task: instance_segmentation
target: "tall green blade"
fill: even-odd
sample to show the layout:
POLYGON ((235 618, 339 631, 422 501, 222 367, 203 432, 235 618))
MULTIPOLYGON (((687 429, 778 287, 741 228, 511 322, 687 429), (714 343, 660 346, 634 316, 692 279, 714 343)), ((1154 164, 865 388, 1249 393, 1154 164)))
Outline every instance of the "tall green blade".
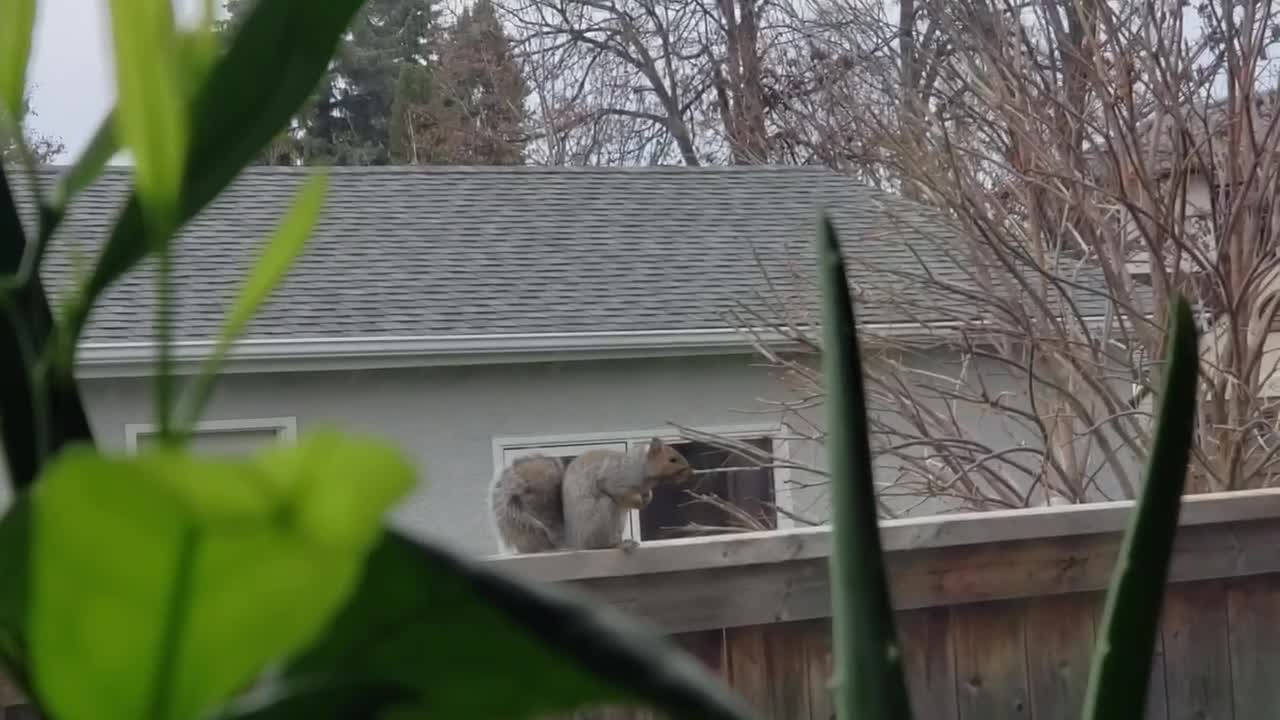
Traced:
POLYGON ((260 307, 283 280, 302 251, 309 236, 322 211, 325 194, 328 186, 328 176, 322 172, 310 178, 302 187, 294 204, 264 248, 244 282, 228 313, 215 348, 207 359, 193 384, 182 428, 192 428, 202 415, 217 378, 217 374, 234 342, 239 339, 260 307))
MULTIPOLYGON (((39 382, 24 361, 41 353, 50 340, 53 330, 53 319, 39 275, 34 275, 27 284, 13 291, 7 308, 0 308, 0 375, 5 379, 0 384, 0 435, 11 482, 16 490, 23 490, 34 481, 47 457, 68 441, 92 438, 89 423, 74 382, 39 382)), ((28 243, 4 168, 0 166, 0 277, 13 276, 19 272, 28 243)))
POLYGON ((21 118, 25 91, 25 76, 29 58, 36 15, 36 0, 4 0, 0 5, 0 131, 5 120, 16 125, 21 118))
POLYGON ((188 145, 187 101, 180 72, 176 30, 170 0, 110 0, 110 11, 118 103, 114 113, 119 141, 133 153, 135 182, 145 218, 144 231, 152 245, 162 241, 171 230, 181 188, 188 145))
POLYGON ((59 209, 59 218, 73 197, 90 185, 101 173, 104 167, 120 149, 119 139, 115 129, 116 113, 113 109, 100 123, 89 143, 71 167, 66 170, 58 180, 53 189, 52 204, 59 209))
POLYGON ((842 720, 910 717, 910 707, 897 644, 881 546, 874 492, 863 380, 852 301, 836 234, 829 218, 823 216, 818 249, 820 283, 822 292, 823 369, 826 380, 829 423, 829 468, 832 480, 834 550, 831 561, 837 716, 842 720))
POLYGON ((1107 601, 1102 632, 1095 650, 1084 714, 1088 720, 1129 720, 1143 717, 1159 617, 1163 605, 1171 553, 1177 531, 1195 421, 1198 374, 1197 334, 1189 304, 1181 297, 1176 298, 1170 320, 1172 338, 1158 427, 1142 493, 1134 517, 1123 542, 1107 601))

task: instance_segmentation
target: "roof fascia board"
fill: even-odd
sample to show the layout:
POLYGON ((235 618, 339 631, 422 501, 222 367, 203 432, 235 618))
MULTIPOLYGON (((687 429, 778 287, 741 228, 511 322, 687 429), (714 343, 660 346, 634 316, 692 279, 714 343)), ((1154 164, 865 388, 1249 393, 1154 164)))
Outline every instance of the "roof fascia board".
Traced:
MULTIPOLYGON (((449 366, 716 355, 752 354, 757 340, 783 350, 792 344, 785 335, 770 329, 712 329, 704 330, 646 331, 354 338, 250 339, 235 344, 219 372, 246 373, 346 370, 410 367, 449 366)), ((77 354, 76 375, 81 379, 148 376, 154 371, 155 347, 152 342, 84 343, 77 354)), ((925 325, 918 323, 881 323, 864 326, 868 338, 883 338, 905 343, 936 343, 963 326, 972 329, 972 323, 948 323, 925 325)), ((209 341, 180 341, 172 344, 173 372, 194 375, 215 345, 209 341)))

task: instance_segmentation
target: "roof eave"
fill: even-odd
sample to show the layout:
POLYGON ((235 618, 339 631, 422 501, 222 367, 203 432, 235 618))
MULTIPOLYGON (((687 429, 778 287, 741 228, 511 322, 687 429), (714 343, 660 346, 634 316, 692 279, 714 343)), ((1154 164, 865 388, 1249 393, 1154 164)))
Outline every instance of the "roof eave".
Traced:
MULTIPOLYGON (((251 339, 235 344, 220 371, 226 373, 322 371, 410 367, 458 366, 642 357, 750 353, 749 340, 731 330, 703 330, 697 331, 426 336, 390 337, 251 339)), ((85 343, 77 355, 77 377, 84 378, 147 376, 154 372, 155 346, 151 342, 85 343)), ((194 375, 215 347, 212 341, 185 341, 171 345, 175 373, 194 375)))
MULTIPOLYGON (((387 337, 246 339, 234 345, 219 372, 233 374, 515 364, 563 361, 618 360, 654 357, 683 357, 752 354, 759 342, 781 351, 797 345, 775 329, 716 329, 686 330, 387 337)), ((82 344, 77 355, 76 374, 79 378, 145 377, 154 373, 155 346, 152 342, 88 343, 82 344)), ((963 329, 974 329, 973 323, 870 323, 861 327, 869 342, 891 339, 901 343, 937 343, 963 329)), ((213 341, 180 341, 172 344, 173 369, 176 374, 194 375, 214 349, 213 341)))
MULTIPOLYGON (((776 346, 788 346, 788 338, 774 330, 701 329, 697 330, 381 337, 274 339, 248 339, 235 344, 220 372, 237 373, 321 371, 408 367, 457 366, 591 360, 619 360, 632 358, 751 354, 757 340, 776 346)), ((83 378, 135 377, 154 373, 155 345, 149 342, 96 343, 83 343, 77 355, 77 376, 83 378)), ((180 374, 196 374, 215 346, 212 341, 187 341, 172 343, 173 371, 180 374)), ((927 334, 917 325, 875 325, 876 332, 905 338, 913 334, 927 334)))

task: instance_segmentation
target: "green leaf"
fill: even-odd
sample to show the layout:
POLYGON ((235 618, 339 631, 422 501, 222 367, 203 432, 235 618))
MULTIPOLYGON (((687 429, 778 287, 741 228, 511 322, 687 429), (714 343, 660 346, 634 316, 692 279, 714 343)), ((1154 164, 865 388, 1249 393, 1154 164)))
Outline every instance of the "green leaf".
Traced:
POLYGON ((226 319, 216 347, 207 360, 192 392, 193 399, 187 413, 187 423, 193 423, 199 419, 213 387, 217 372, 232 344, 239 338, 260 306, 283 279, 302 250, 322 210, 327 186, 327 175, 319 174, 310 179, 303 187, 293 207, 282 221, 274 236, 267 244, 241 289, 226 319))
POLYGON ((1169 564, 1179 522, 1181 502, 1193 440, 1198 378, 1198 339, 1190 306, 1181 296, 1175 300, 1170 317, 1171 344, 1159 421, 1142 493, 1120 551, 1104 613, 1103 628, 1094 656, 1086 699, 1085 717, 1090 720, 1130 720, 1144 715, 1158 623, 1165 596, 1169 564))
POLYGON ((658 631, 562 588, 539 586, 501 574, 440 547, 419 544, 389 532, 370 559, 358 592, 319 643, 281 671, 278 690, 267 699, 232 709, 225 717, 259 720, 332 716, 335 708, 359 708, 361 717, 433 718, 529 718, 595 703, 645 702, 675 718, 731 719, 749 717, 745 709, 701 664, 669 643, 658 631))
POLYGON ((29 679, 26 672, 27 653, 26 632, 28 573, 28 553, 31 528, 28 496, 24 493, 15 497, 12 504, 0 521, 0 576, 6 579, 0 594, 0 665, 24 693, 29 693, 29 679))
POLYGON ((182 66, 170 0, 111 0, 111 22, 118 101, 115 112, 117 128, 122 144, 133 153, 136 186, 146 214, 145 240, 154 245, 162 244, 176 226, 176 213, 187 153, 187 103, 180 73, 182 66))
MULTIPOLYGON (((26 363, 40 355, 52 340, 53 318, 38 274, 34 274, 24 286, 12 289, 0 304, 0 378, 0 432, 11 484, 19 492, 32 483, 42 468, 46 458, 68 441, 92 438, 88 419, 71 376, 39 382, 26 363)), ((26 249, 26 238, 4 169, 0 166, 0 277, 13 276, 19 272, 26 249)))
POLYGON ((30 54, 36 11, 36 0, 3 0, 0 4, 0 127, 6 118, 16 128, 23 115, 25 91, 25 76, 30 54))
POLYGON ((828 397, 829 435, 828 447, 833 509, 833 550, 831 566, 837 716, 843 720, 912 717, 901 663, 880 540, 874 489, 863 378, 852 299, 835 229, 828 217, 823 217, 818 242, 819 275, 822 294, 823 368, 828 397))
POLYGON ((31 657, 39 696, 52 715, 64 720, 110 717, 185 719, 199 716, 253 679, 266 665, 315 641, 358 581, 366 555, 376 542, 385 510, 413 485, 413 471, 396 450, 383 443, 326 432, 309 435, 297 448, 274 448, 247 459, 201 459, 161 447, 136 457, 106 457, 80 446, 67 448, 31 492, 34 531, 29 612, 31 657))
POLYGON ((102 121, 85 149, 71 167, 61 175, 54 188, 51 204, 60 211, 65 211, 67 204, 98 177, 105 166, 120 150, 119 138, 115 130, 115 120, 116 114, 113 109, 102 121))
MULTIPOLYGON (((176 221, 183 224, 213 200, 284 126, 316 86, 362 0, 274 0, 256 3, 193 96, 191 111, 191 139, 176 221)), ((90 316, 96 297, 153 250, 144 243, 140 231, 142 216, 136 193, 129 199, 93 271, 66 312, 67 337, 59 349, 59 364, 66 373, 73 364, 76 342, 90 316)))
POLYGON ((188 87, 192 95, 198 89, 221 51, 221 37, 216 30, 211 0, 205 0, 202 17, 197 27, 189 31, 180 31, 179 36, 180 53, 185 67, 184 72, 188 83, 188 87))

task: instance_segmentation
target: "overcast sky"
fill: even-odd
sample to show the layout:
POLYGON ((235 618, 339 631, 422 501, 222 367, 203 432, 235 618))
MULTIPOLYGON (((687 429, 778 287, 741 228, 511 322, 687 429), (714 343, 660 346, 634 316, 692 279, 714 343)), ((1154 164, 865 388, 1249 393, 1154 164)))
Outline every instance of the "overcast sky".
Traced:
MULTIPOLYGON (((67 145, 67 153, 58 162, 69 162, 86 145, 97 125, 110 108, 114 100, 113 68, 111 62, 108 4, 106 0, 39 0, 36 32, 28 79, 32 86, 33 108, 37 115, 29 122, 39 132, 60 138, 67 145)), ((198 0, 175 0, 181 17, 192 17, 201 4, 198 0)))

